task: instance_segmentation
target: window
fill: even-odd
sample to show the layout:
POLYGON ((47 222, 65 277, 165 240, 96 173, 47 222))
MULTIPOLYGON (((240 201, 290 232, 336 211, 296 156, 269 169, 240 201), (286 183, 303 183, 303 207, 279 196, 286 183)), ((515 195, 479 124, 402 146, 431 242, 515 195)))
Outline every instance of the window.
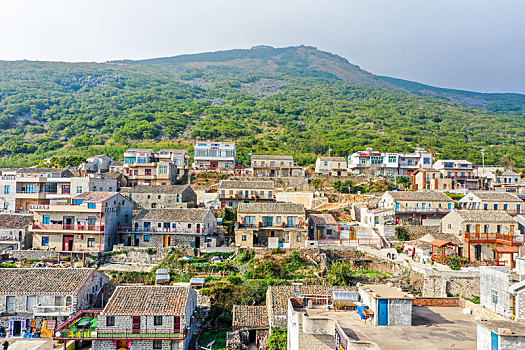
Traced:
POLYGON ((153 343, 153 349, 162 349, 162 340, 154 340, 153 343))
POLYGON ((272 191, 268 191, 268 197, 271 198, 272 198, 273 191, 272 193, 272 191))
POLYGON ((497 233, 500 234, 502 233, 502 225, 497 225, 497 233))
POLYGON ((161 199, 161 195, 158 195, 158 199, 161 199))
POLYGON ((166 166, 159 166, 159 174, 167 174, 168 172, 168 167, 166 166))
POLYGON ((138 157, 138 163, 146 163, 147 161, 146 157, 138 157))
POLYGON ((62 188, 62 193, 65 194, 70 194, 70 185, 63 185, 62 188))
POLYGON ((424 164, 430 164, 431 161, 430 158, 424 158, 424 164))
POLYGON ((488 234, 489 232, 489 225, 484 225, 484 233, 488 234))
POLYGON ((491 290, 492 302, 494 304, 498 304, 498 294, 496 290, 491 290))
POLYGON ((15 296, 6 296, 6 311, 15 311, 15 296))
POLYGON ((34 307, 36 304, 36 296, 27 296, 26 299, 26 311, 30 311, 30 312, 34 311, 34 307))
POLYGON ((488 210, 488 204, 484 204, 484 210, 488 210))
POLYGON ((279 224, 283 221, 282 220, 281 216, 276 216, 276 223, 279 224))
POLYGON ((503 207, 504 210, 508 210, 508 204, 504 204, 503 207))
POLYGON ((82 194, 83 190, 82 186, 77 186, 76 193, 80 194, 81 192, 82 194))
POLYGON ((154 326, 161 326, 163 323, 163 317, 161 316, 154 316, 154 326))
POLYGON ((467 233, 471 233, 471 227, 473 226, 469 225, 466 225, 466 231, 467 233))
POLYGON ((91 209, 96 209, 96 203, 88 203, 88 208, 91 209))
POLYGON ((10 185, 5 185, 4 188, 4 194, 10 194, 10 185))
POLYGON ((245 219, 244 224, 247 226, 255 226, 255 216, 245 216, 244 221, 245 219))
POLYGON ((42 241, 41 245, 44 246, 49 246, 49 237, 42 237, 42 241))
POLYGON ((290 227, 297 227, 298 225, 298 217, 296 216, 288 216, 287 219, 287 226, 290 227))
POLYGON ((299 235, 296 237, 296 241, 298 242, 301 242, 302 237, 299 235))
POLYGON ((150 240, 150 236, 148 235, 144 235, 144 242, 149 242, 150 240))
POLYGON ((113 316, 107 316, 106 319, 106 326, 110 327, 115 326, 115 317, 113 316))
POLYGON ((395 163, 397 158, 396 156, 389 155, 388 158, 388 162, 391 163, 395 163))
POLYGON ((498 204, 494 204, 494 210, 498 210, 498 204))
POLYGON ((125 157, 125 163, 127 164, 131 164, 135 163, 136 158, 132 157, 125 157))
POLYGON ((91 248, 93 248, 95 245, 95 238, 88 238, 87 241, 87 246, 91 248))
POLYGON ((242 241, 245 242, 247 241, 247 236, 246 235, 242 235, 242 241))
POLYGON ((152 173, 151 169, 145 169, 145 175, 151 175, 152 173))
POLYGON ((157 203, 151 203, 151 208, 157 208, 157 203))

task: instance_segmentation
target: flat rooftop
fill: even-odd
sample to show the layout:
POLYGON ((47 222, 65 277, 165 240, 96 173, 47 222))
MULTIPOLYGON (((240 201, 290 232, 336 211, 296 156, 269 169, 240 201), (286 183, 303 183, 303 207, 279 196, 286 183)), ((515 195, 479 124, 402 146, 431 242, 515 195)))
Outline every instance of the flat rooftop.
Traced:
POLYGON ((497 320, 495 321, 479 321, 478 323, 494 333, 507 336, 525 336, 525 322, 520 322, 501 320, 497 320), (510 334, 501 330, 510 330, 510 334))
POLYGON ((414 306, 412 312, 413 326, 372 326, 369 321, 365 324, 356 311, 330 311, 319 308, 305 310, 309 317, 321 317, 336 320, 350 339, 373 342, 383 350, 414 349, 415 341, 418 349, 425 349, 442 350, 449 349, 476 350, 476 323, 471 315, 465 315, 459 307, 440 307, 414 306))
POLYGON ((363 285, 358 288, 363 291, 369 295, 374 298, 389 299, 414 299, 413 295, 408 293, 404 292, 396 287, 385 285, 387 284, 366 284, 368 285, 363 285))

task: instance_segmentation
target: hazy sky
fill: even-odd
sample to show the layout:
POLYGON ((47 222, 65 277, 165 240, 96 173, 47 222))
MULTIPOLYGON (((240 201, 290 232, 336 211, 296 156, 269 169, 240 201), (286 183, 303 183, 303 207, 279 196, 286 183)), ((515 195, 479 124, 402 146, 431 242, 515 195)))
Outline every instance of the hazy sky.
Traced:
POLYGON ((373 73, 413 80, 438 86, 488 92, 525 92, 525 0, 519 0, 220 0, 0 0, 0 60, 16 60, 103 61, 126 58, 137 59, 234 48, 248 48, 255 45, 264 44, 278 47, 305 44, 335 53, 373 73))

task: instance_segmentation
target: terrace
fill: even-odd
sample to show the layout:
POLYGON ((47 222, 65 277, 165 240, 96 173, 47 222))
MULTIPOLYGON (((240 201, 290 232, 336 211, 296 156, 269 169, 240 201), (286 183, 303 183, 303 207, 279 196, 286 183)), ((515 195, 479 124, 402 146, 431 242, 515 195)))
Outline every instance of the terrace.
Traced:
POLYGON ((39 232, 44 231, 63 231, 96 232, 104 232, 104 225, 90 225, 68 224, 44 224, 36 223, 31 226, 31 231, 39 232))
POLYGON ((477 233, 465 232, 464 237, 465 242, 474 243, 496 243, 514 245, 520 245, 524 243, 523 235, 512 234, 494 233, 477 233))
POLYGON ((117 231, 120 233, 167 233, 167 234, 171 233, 176 234, 174 233, 189 234, 205 234, 205 228, 201 227, 197 228, 197 227, 193 228, 171 227, 146 227, 142 228, 129 226, 118 226, 117 231))

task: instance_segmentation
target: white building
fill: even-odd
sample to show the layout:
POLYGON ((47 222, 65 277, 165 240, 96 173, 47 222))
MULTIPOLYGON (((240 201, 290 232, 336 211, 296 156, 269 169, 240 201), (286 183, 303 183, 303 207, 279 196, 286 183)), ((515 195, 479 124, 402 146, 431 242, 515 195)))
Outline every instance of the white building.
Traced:
POLYGON ((320 175, 337 176, 347 176, 347 160, 343 157, 318 157, 316 161, 315 173, 320 175))
POLYGON ((370 147, 367 150, 354 153, 348 157, 348 170, 354 172, 359 173, 369 169, 379 173, 384 176, 407 176, 409 173, 418 169, 428 169, 432 168, 433 160, 433 154, 421 148, 417 149, 415 153, 401 153, 379 152, 373 151, 370 147))
POLYGON ((235 142, 197 142, 194 147, 194 159, 193 168, 200 170, 226 170, 233 169, 236 164, 236 147, 235 142))

